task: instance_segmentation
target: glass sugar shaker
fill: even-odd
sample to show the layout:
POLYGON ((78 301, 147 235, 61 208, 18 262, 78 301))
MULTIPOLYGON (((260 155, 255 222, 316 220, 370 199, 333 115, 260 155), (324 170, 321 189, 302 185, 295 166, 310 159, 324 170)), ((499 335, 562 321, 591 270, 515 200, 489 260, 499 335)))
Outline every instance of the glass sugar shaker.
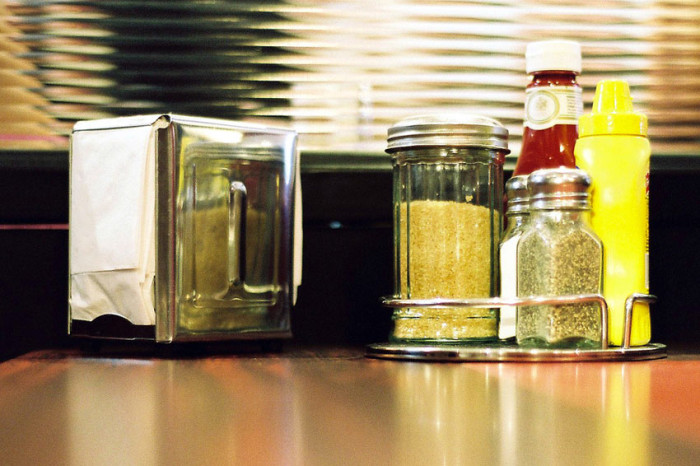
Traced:
MULTIPOLYGON (((405 299, 492 297, 498 295, 498 245, 502 227, 503 193, 503 164, 507 149, 508 130, 496 120, 476 115, 427 115, 404 119, 389 129, 387 151, 393 158, 394 275, 394 296, 405 299)), ((392 341, 450 343, 463 341, 496 339, 498 334, 498 309, 461 308, 398 308, 393 315, 392 341)))
MULTIPOLYGON (((527 175, 512 176, 505 184, 505 190, 507 202, 506 211, 506 226, 501 238, 499 250, 500 272, 500 288, 501 296, 505 298, 512 298, 517 296, 517 244, 529 218, 529 193, 527 187, 527 175)), ((514 338, 516 333, 516 308, 512 306, 502 306, 500 310, 499 339, 506 339, 514 338)))
MULTIPOLYGON (((602 242, 589 226, 589 191, 591 180, 587 173, 579 169, 557 168, 537 170, 529 175, 527 182, 530 198, 530 220, 518 243, 517 252, 517 276, 519 296, 556 296, 601 293, 602 281, 603 247, 602 242)), ((600 306, 595 303, 577 303, 566 305, 551 305, 523 306, 518 309, 516 329, 516 336, 518 345, 551 348, 595 348, 601 346, 601 325, 600 306)))

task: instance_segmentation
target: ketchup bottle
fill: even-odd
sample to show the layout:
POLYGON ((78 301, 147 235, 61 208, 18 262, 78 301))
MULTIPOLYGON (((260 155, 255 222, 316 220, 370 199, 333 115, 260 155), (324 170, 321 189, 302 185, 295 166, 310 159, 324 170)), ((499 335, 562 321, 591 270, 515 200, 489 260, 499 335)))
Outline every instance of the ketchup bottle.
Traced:
POLYGON ((578 119, 583 112, 582 91, 577 82, 577 76, 581 71, 581 47, 577 42, 562 40, 551 40, 529 43, 526 50, 526 72, 533 77, 526 90, 524 129, 521 151, 513 175, 527 175, 536 169, 564 167, 575 168, 574 148, 578 135, 578 119))

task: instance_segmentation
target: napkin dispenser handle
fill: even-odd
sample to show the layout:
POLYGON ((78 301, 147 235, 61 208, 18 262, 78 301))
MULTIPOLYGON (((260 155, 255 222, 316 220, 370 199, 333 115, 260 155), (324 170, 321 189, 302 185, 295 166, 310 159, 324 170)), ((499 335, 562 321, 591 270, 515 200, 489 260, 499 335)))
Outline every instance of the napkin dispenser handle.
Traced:
POLYGON ((242 286, 245 282, 245 276, 246 262, 245 258, 246 244, 245 238, 246 226, 247 194, 247 190, 244 183, 239 181, 234 181, 230 182, 229 197, 228 256, 228 274, 229 288, 232 289, 242 286))

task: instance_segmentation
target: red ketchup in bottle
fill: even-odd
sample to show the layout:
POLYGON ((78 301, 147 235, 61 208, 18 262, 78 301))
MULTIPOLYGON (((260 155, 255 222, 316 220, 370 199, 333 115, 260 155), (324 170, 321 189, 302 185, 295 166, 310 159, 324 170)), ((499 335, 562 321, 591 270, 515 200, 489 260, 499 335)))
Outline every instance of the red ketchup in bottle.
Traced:
POLYGON ((526 52, 526 70, 532 79, 526 90, 525 116, 522 146, 513 175, 527 175, 540 168, 575 167, 574 148, 578 135, 578 118, 583 113, 582 92, 577 82, 577 76, 581 71, 581 48, 577 42, 561 40, 552 40, 529 43, 526 52))

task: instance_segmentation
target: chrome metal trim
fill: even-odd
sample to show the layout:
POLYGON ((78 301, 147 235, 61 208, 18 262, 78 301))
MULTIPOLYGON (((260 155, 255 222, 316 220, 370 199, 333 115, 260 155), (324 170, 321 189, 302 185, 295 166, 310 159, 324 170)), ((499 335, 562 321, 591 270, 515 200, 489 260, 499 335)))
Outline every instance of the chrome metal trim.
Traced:
POLYGON ((505 298, 501 297, 485 298, 450 299, 451 298, 413 299, 383 298, 382 302, 386 307, 399 308, 492 308, 504 306, 562 305, 589 302, 595 302, 600 305, 601 319, 601 349, 608 349, 608 309, 607 304, 603 296, 599 294, 578 294, 580 295, 556 296, 550 297, 536 296, 505 298))
POLYGON ((393 343, 369 344, 366 349, 366 357, 384 359, 442 362, 592 362, 614 361, 649 360, 665 358, 667 354, 665 345, 656 343, 638 347, 624 348, 619 347, 606 349, 535 349, 512 346, 422 345, 417 345, 393 343))

